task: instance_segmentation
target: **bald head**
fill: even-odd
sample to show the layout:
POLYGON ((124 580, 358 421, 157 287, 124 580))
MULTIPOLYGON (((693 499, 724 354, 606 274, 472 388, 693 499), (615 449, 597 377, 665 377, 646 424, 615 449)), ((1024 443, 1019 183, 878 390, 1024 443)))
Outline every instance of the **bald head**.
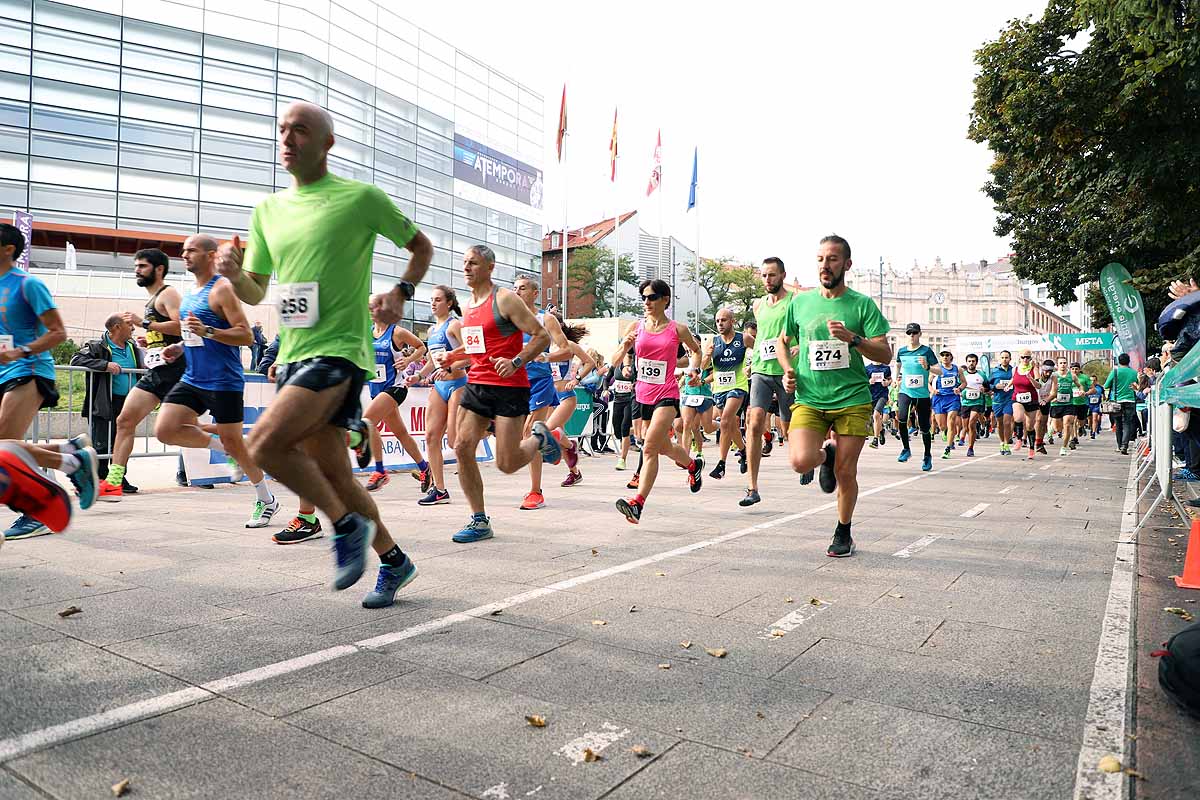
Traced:
POLYGON ((325 109, 308 102, 299 101, 291 103, 279 118, 278 139, 281 165, 301 184, 310 183, 323 177, 327 171, 326 156, 335 143, 332 117, 325 109))

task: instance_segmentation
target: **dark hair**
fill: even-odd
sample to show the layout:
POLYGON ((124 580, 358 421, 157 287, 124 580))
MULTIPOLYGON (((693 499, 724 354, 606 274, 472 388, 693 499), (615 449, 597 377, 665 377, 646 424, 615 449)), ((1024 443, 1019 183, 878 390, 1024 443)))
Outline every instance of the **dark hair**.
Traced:
POLYGON ((1011 359, 1012 353, 1008 350, 1003 350, 999 352, 1001 356, 1006 353, 1010 356, 1011 359))
POLYGON ((651 280, 644 280, 640 283, 638 291, 640 296, 648 286, 653 292, 667 299, 667 307, 670 307, 671 290, 669 285, 664 281, 660 279, 655 279, 651 280))
POLYGON ((786 274, 786 272, 783 260, 777 257, 771 256, 773 257, 768 257, 763 260, 763 265, 769 265, 769 264, 777 266, 782 274, 786 274))
POLYGON ((573 343, 579 343, 588 333, 588 329, 586 325, 570 325, 566 323, 561 313, 554 311, 551 314, 558 320, 566 338, 573 343))
POLYGON ((134 261, 145 260, 151 264, 155 268, 162 267, 162 277, 165 279, 169 266, 169 258, 164 252, 156 248, 145 248, 137 251, 134 255, 134 261))
POLYGON ((1042 368, 1053 368, 1056 366, 1056 362, 1051 359, 1045 359, 1042 363, 1042 368))
POLYGON ((432 288, 437 291, 441 291, 449 303, 451 312, 461 317, 462 313, 461 309, 457 300, 456 294, 452 288, 446 285, 436 285, 432 288))
POLYGON ((14 262, 24 251, 26 243, 23 233, 16 226, 6 223, 0 223, 0 247, 12 245, 15 248, 12 256, 14 262))
POLYGON ((842 248, 843 254, 846 260, 851 260, 851 249, 847 239, 833 233, 822 238, 818 244, 832 243, 838 245, 842 248))
POLYGON ((973 353, 968 353, 965 358, 965 360, 969 360, 973 358, 977 360, 978 362, 979 357, 977 354, 973 353))
POLYGON ((1128 366, 1130 363, 1130 357, 1128 353, 1122 353, 1118 355, 1117 361, 1119 365, 1124 366, 1128 366))
POLYGON ((1150 356, 1147 360, 1146 366, 1157 372, 1162 370, 1160 356, 1150 356))
POLYGON ((755 320, 748 320, 744 323, 743 328, 748 329, 752 329, 757 331, 759 326, 755 320))

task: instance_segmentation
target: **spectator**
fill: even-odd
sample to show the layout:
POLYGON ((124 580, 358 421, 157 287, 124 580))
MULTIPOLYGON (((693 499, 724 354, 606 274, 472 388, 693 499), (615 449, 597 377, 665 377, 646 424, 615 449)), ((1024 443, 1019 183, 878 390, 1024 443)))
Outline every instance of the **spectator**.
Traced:
POLYGON ((256 320, 252 328, 253 343, 250 348, 251 352, 250 367, 250 371, 257 371, 259 363, 262 358, 267 346, 267 341, 264 334, 261 321, 256 320))
MULTIPOLYGON (((81 415, 89 420, 89 435, 98 454, 105 456, 111 453, 115 429, 115 421, 122 409, 127 395, 138 378, 127 371, 144 368, 141 353, 132 340, 133 326, 119 314, 112 314, 105 322, 106 333, 100 338, 88 341, 71 357, 70 365, 88 368, 85 398, 81 415)), ((100 458, 97 471, 102 480, 108 475, 109 458, 100 458)), ((122 488, 125 493, 134 494, 139 490, 122 477, 122 488)))
POLYGON ((280 344, 278 333, 271 343, 263 353, 255 368, 256 371, 265 376, 270 377, 270 369, 275 363, 277 357, 280 344))

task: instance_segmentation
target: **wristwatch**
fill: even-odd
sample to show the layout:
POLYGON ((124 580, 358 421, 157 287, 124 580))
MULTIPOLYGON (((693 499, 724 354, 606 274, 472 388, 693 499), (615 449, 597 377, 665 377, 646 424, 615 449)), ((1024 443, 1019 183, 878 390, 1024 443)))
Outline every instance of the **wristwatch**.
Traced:
POLYGON ((514 368, 519 368, 524 364, 524 360, 519 354, 511 359, 511 362, 514 368))
POLYGON ((859 347, 863 341, 863 338, 859 335, 856 334, 849 343, 849 347, 855 348, 859 347))
POLYGON ((413 283, 403 280, 397 282, 396 286, 404 300, 411 300, 415 294, 415 288, 413 283))
POLYGON ((203 338, 211 338, 215 333, 214 327, 210 325, 205 325, 204 331, 203 338))
POLYGON ((32 349, 27 345, 21 345, 17 348, 23 353, 23 357, 29 357, 33 355, 32 349))

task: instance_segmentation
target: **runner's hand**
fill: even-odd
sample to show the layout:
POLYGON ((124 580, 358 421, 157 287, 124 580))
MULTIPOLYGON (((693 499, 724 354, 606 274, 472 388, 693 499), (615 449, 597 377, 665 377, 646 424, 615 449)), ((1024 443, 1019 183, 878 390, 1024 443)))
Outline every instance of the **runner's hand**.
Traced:
POLYGON ((139 348, 145 349, 148 347, 148 343, 147 339, 143 336, 136 336, 136 341, 139 348))
POLYGON ((122 312, 121 315, 123 321, 128 324, 134 327, 140 327, 143 321, 142 317, 130 312, 122 312))
POLYGON ((1172 281, 1169 287, 1168 293, 1172 299, 1179 299, 1188 294, 1196 291, 1200 288, 1194 279, 1190 279, 1186 281, 1178 280, 1172 281))
POLYGON ((790 369, 785 372, 783 378, 783 385, 786 393, 794 394, 796 386, 796 381, 795 370, 790 369))
POLYGON ((272 364, 268 370, 267 376, 268 380, 274 383, 276 380, 276 370, 277 368, 275 364, 272 364))
POLYGON ((10 363, 14 361, 19 360, 24 357, 24 352, 16 348, 0 350, 0 363, 10 363))
POLYGON ((186 328, 195 335, 200 336, 205 332, 205 325, 194 314, 190 312, 183 322, 183 324, 186 328))
POLYGON ((405 301, 400 292, 400 285, 396 284, 391 290, 380 295, 380 302, 377 313, 381 324, 389 325, 402 321, 404 314, 405 301))
POLYGON ((179 343, 175 343, 163 349, 163 358, 166 363, 172 363, 183 355, 183 345, 179 343))
POLYGON ((222 243, 217 249, 216 268, 218 274, 234 282, 241 276, 243 255, 240 237, 235 234, 230 242, 222 243))
POLYGON ((637 335, 637 331, 636 326, 625 335, 623 342, 623 345, 626 350, 635 346, 637 335))
POLYGON ((510 359, 501 357, 491 357, 491 361, 496 372, 501 378, 506 378, 514 374, 518 368, 514 366, 510 359))
POLYGON ((835 320, 830 320, 826 323, 830 334, 839 340, 848 343, 854 338, 855 334, 849 331, 841 321, 835 320))
POLYGON ((929 366, 926 357, 922 356, 917 358, 918 365, 924 370, 927 370, 929 366))

